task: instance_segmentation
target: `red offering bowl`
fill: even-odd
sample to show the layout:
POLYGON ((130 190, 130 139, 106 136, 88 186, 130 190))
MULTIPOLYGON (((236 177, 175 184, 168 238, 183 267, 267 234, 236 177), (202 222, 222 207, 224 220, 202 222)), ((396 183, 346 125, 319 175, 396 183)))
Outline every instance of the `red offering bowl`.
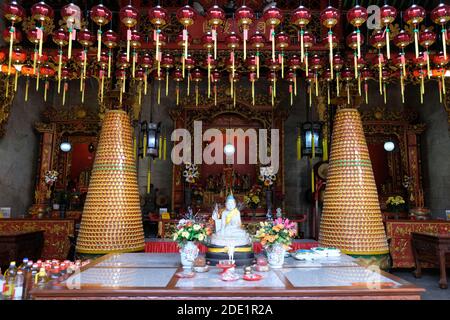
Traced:
POLYGON ((246 275, 243 276, 243 279, 247 281, 258 281, 262 279, 263 277, 262 275, 258 274, 251 274, 250 276, 246 275))
POLYGON ((227 271, 227 270, 236 266, 235 263, 231 263, 227 260, 222 260, 215 266, 223 270, 220 272, 223 273, 227 271))

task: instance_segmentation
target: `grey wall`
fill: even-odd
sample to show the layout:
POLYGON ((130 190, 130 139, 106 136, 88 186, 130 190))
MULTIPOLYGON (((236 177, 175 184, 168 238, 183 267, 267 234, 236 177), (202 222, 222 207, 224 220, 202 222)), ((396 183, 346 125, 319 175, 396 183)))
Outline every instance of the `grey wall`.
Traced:
POLYGON ((0 139, 0 207, 12 207, 12 216, 17 217, 26 214, 33 201, 36 169, 39 146, 39 137, 37 133, 34 129, 34 123, 40 120, 40 113, 44 108, 43 94, 42 87, 40 92, 36 93, 35 89, 30 84, 34 85, 34 81, 30 82, 28 102, 24 102, 25 86, 23 79, 20 79, 17 93, 12 104, 10 116, 6 129, 6 135, 0 139))

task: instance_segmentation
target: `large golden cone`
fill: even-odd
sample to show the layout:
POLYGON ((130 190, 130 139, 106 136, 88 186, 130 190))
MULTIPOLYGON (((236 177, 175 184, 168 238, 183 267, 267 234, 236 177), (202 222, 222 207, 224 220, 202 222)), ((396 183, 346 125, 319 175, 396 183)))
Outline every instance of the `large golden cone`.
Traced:
POLYGON ((321 246, 339 248, 342 252, 352 255, 382 255, 389 252, 378 197, 374 176, 359 112, 355 109, 339 109, 336 114, 327 179, 327 184, 324 197, 324 204, 320 228, 319 242, 321 246))
POLYGON ((77 244, 77 252, 87 254, 101 254, 115 252, 132 252, 144 250, 144 236, 137 178, 137 172, 133 154, 133 143, 130 119, 126 112, 121 110, 109 110, 105 114, 86 201, 84 208, 77 244))

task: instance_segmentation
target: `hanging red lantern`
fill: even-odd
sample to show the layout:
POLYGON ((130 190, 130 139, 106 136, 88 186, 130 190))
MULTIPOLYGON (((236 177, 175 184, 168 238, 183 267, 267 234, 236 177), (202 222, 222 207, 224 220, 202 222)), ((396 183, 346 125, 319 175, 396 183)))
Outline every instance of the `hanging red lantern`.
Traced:
POLYGON ((148 52, 144 52, 144 53, 139 55, 138 60, 139 65, 144 69, 144 92, 145 96, 147 94, 148 78, 148 71, 153 65, 153 59, 148 52))
POLYGON ((234 77, 235 69, 235 50, 238 48, 241 41, 240 37, 234 32, 230 32, 226 37, 225 41, 227 45, 227 47, 231 49, 230 58, 231 63, 232 61, 232 67, 231 69, 232 77, 234 77))
POLYGON ((103 26, 109 23, 112 17, 112 12, 102 4, 100 4, 93 7, 90 12, 90 16, 91 18, 99 27, 97 34, 97 61, 100 61, 101 52, 102 34, 102 26, 103 26))
POLYGON ((60 14, 63 20, 66 23, 68 32, 68 58, 71 59, 72 55, 72 41, 76 40, 76 31, 75 26, 78 26, 78 29, 82 18, 80 9, 76 4, 70 3, 61 8, 60 14))
POLYGON ((380 9, 380 17, 381 25, 385 27, 385 38, 387 54, 387 59, 390 59, 390 28, 389 26, 395 21, 397 14, 397 10, 393 7, 386 4, 380 9))
POLYGON ((254 19, 254 13, 252 9, 244 5, 237 9, 235 13, 235 17, 238 22, 239 27, 242 27, 243 33, 243 46, 244 52, 243 56, 245 62, 247 55, 247 49, 248 31, 254 19))
POLYGON ((13 45, 15 41, 15 37, 19 35, 20 31, 16 30, 15 24, 20 23, 25 17, 25 11, 23 7, 19 5, 16 1, 12 1, 9 3, 4 3, 2 7, 3 16, 12 23, 8 29, 4 29, 11 34, 8 36, 9 42, 9 47, 8 76, 10 75, 11 65, 11 59, 13 51, 13 45))
MULTIPOLYGON (((115 73, 115 76, 119 83, 120 88, 122 88, 119 91, 119 103, 122 104, 123 98, 123 94, 125 91, 126 86, 126 82, 127 74, 126 69, 117 69, 115 73)), ((125 60, 126 58, 126 52, 125 54, 125 60)))
POLYGON ((183 81, 183 78, 181 69, 178 69, 178 68, 174 70, 172 76, 174 80, 176 83, 176 104, 178 107, 179 103, 179 96, 180 92, 179 83, 183 81))
POLYGON ((433 9, 430 16, 434 23, 441 25, 442 42, 443 50, 443 54, 446 58, 447 56, 447 52, 446 43, 448 39, 447 34, 446 28, 445 26, 448 21, 450 21, 450 5, 444 4, 445 3, 441 3, 434 9, 433 9))
POLYGON ((327 104, 330 105, 331 101, 330 83, 331 83, 333 79, 331 77, 331 70, 329 69, 325 69, 322 74, 322 78, 326 81, 327 89, 327 104))
POLYGON ((177 10, 177 17, 178 21, 182 24, 184 28, 183 31, 183 39, 185 43, 184 46, 184 52, 182 56, 182 68, 183 78, 185 75, 185 66, 184 61, 185 59, 188 55, 188 27, 192 25, 194 22, 196 18, 196 12, 193 8, 188 5, 187 5, 177 10))
POLYGON ((282 73, 281 77, 284 79, 284 51, 287 47, 288 48, 290 40, 289 36, 283 32, 281 32, 276 35, 276 44, 277 48, 282 52, 279 54, 279 58, 278 60, 281 65, 281 69, 282 73))
POLYGON ((104 45, 109 49, 108 54, 108 72, 107 74, 108 78, 111 78, 111 68, 113 52, 112 51, 118 44, 118 35, 112 30, 108 30, 103 34, 102 39, 104 45))
POLYGON ((332 77, 334 77, 333 74, 333 39, 333 33, 332 28, 338 23, 339 19, 339 11, 335 8, 331 6, 329 6, 323 10, 320 15, 320 18, 322 25, 329 29, 328 35, 329 53, 329 58, 330 68, 332 73, 332 77))
POLYGON ((53 33, 52 38, 53 38, 53 42, 59 46, 58 57, 58 94, 60 93, 61 87, 61 83, 62 75, 61 77, 63 58, 63 51, 62 47, 68 44, 68 34, 66 34, 65 30, 61 28, 53 33))
POLYGON ((393 41, 396 46, 401 49, 403 49, 411 43, 413 42, 412 37, 409 33, 404 30, 400 30, 400 32, 394 37, 393 41))
POLYGON ((49 87, 49 82, 48 80, 49 78, 54 76, 55 74, 55 73, 54 69, 47 65, 43 65, 39 70, 39 72, 43 77, 45 81, 44 88, 44 101, 47 101, 47 94, 49 87))
POLYGON ((246 63, 249 71, 251 72, 255 72, 255 77, 256 75, 257 63, 256 59, 257 60, 255 55, 251 55, 247 60, 246 63))
MULTIPOLYGON (((162 45, 160 44, 162 35, 161 28, 168 23, 170 19, 167 10, 163 8, 159 5, 149 9, 148 13, 150 21, 154 26, 153 39, 155 42, 155 60, 158 62, 157 73, 160 74, 160 64, 162 55, 160 51, 162 45)), ((146 95, 146 89, 145 92, 146 95)))
POLYGON ((301 52, 301 62, 305 61, 304 60, 305 47, 304 46, 304 32, 305 32, 304 28, 310 23, 311 19, 311 11, 307 8, 302 5, 300 5, 294 12, 291 17, 291 23, 299 27, 300 28, 299 33, 301 52))
POLYGON ((405 22, 409 25, 413 27, 415 46, 415 54, 417 58, 419 54, 419 47, 418 49, 419 41, 419 29, 418 25, 424 20, 426 16, 426 12, 424 8, 418 5, 414 4, 412 6, 407 9, 404 13, 403 17, 405 22))
POLYGON ((136 49, 140 48, 141 46, 142 37, 140 33, 136 30, 132 30, 130 40, 130 45, 133 50, 132 55, 132 69, 131 74, 134 79, 135 75, 137 61, 137 53, 136 49))
POLYGON ((196 63, 195 59, 190 55, 188 55, 185 60, 185 67, 188 73, 187 76, 187 96, 191 95, 190 94, 190 82, 192 78, 191 74, 191 70, 195 68, 196 63))
MULTIPOLYGON (((33 64, 34 72, 38 74, 38 75, 40 74, 36 71, 37 65, 37 64, 44 53, 42 53, 41 57, 39 54, 38 47, 41 40, 40 35, 41 30, 37 27, 33 29, 30 29, 27 33, 27 37, 29 41, 35 45, 35 48, 33 54, 33 64)), ((37 88, 38 90, 38 85, 39 81, 37 81, 37 88)))
POLYGON ((405 91, 405 87, 404 80, 406 76, 406 70, 407 60, 405 54, 401 52, 399 52, 393 59, 393 64, 399 69, 400 73, 400 87, 401 91, 402 103, 404 103, 405 91))
POLYGON ((30 77, 35 75, 34 68, 30 65, 23 65, 21 69, 21 73, 26 79, 25 88, 25 92, 24 101, 26 102, 28 101, 29 83, 29 79, 30 77))
POLYGON ((429 29, 425 29, 425 30, 419 33, 419 42, 421 46, 422 46, 426 49, 424 55, 425 53, 425 57, 427 64, 427 69, 428 77, 430 80, 431 74, 430 62, 429 51, 429 47, 433 45, 436 40, 436 34, 430 30, 429 29))
POLYGON ((319 89, 318 74, 321 69, 322 69, 323 65, 323 59, 319 55, 315 54, 311 57, 310 61, 310 65, 312 70, 314 74, 314 82, 315 92, 316 98, 319 94, 319 89))
POLYGON ((289 67, 293 74, 293 78, 294 90, 293 89, 295 97, 297 94, 297 70, 301 68, 301 57, 300 59, 297 55, 293 55, 289 58, 288 63, 289 67))
POLYGON ((360 56, 359 54, 358 56, 358 49, 360 48, 361 44, 364 44, 364 38, 361 34, 356 31, 353 32, 347 36, 346 41, 347 45, 352 49, 354 50, 353 57, 353 62, 355 74, 355 78, 358 78, 358 60, 360 56))
POLYGON ((269 41, 271 41, 272 45, 272 61, 275 61, 276 57, 275 58, 276 38, 275 29, 283 20, 283 15, 280 9, 276 7, 276 5, 275 4, 270 7, 264 12, 262 17, 265 22, 266 25, 270 26, 270 36, 269 41))
POLYGON ((169 71, 174 65, 174 59, 172 55, 168 53, 166 53, 163 57, 161 61, 161 66, 166 69, 166 92, 165 92, 167 97, 168 96, 169 78, 169 71))
POLYGON ((124 52, 120 52, 117 57, 117 61, 116 64, 117 68, 122 69, 127 69, 130 65, 130 64, 127 60, 126 53, 124 52))
POLYGON ((38 38, 40 39, 39 44, 39 48, 38 53, 40 57, 42 54, 42 50, 44 35, 44 25, 45 23, 50 24, 53 18, 54 14, 54 12, 52 8, 44 2, 42 2, 44 1, 37 3, 32 6, 31 9, 32 18, 35 20, 39 21, 40 25, 38 38))
POLYGON ((369 101, 368 98, 368 80, 372 79, 374 77, 373 72, 369 69, 367 68, 363 68, 361 72, 361 77, 364 82, 365 100, 365 101, 367 105, 369 101))
MULTIPOLYGON (((217 28, 224 24, 225 20, 225 11, 218 6, 219 5, 214 5, 213 7, 209 8, 207 12, 206 13, 206 18, 211 29, 212 36, 214 45, 214 59, 217 59, 217 28)), ((245 59, 245 51, 244 53, 244 61, 245 59)))
POLYGON ((305 30, 304 35, 304 45, 305 53, 304 62, 306 74, 307 78, 309 74, 309 57, 308 49, 313 47, 311 46, 313 46, 315 42, 315 38, 310 32, 305 30))
POLYGON ((211 32, 210 31, 206 31, 202 37, 202 39, 203 47, 208 50, 208 54, 210 51, 210 50, 214 48, 214 39, 211 32))
POLYGON ((199 96, 199 89, 198 85, 203 79, 203 75, 200 69, 196 68, 191 72, 192 80, 193 81, 195 82, 195 96, 196 106, 198 106, 199 96))
POLYGON ((214 104, 216 107, 217 103, 217 84, 220 80, 221 75, 219 71, 218 70, 214 70, 211 74, 211 81, 213 85, 214 99, 214 104))
POLYGON ((256 79, 259 79, 260 63, 260 50, 264 48, 265 42, 266 41, 264 35, 258 31, 257 31, 250 37, 250 42, 253 48, 256 49, 256 56, 255 54, 256 62, 256 79))
POLYGON ((356 6, 350 9, 347 13, 347 19, 349 23, 353 25, 356 29, 357 47, 357 53, 358 59, 361 58, 361 33, 359 27, 364 24, 367 19, 368 15, 367 13, 367 9, 357 4, 356 6))
POLYGON ((80 87, 83 97, 84 95, 84 82, 86 78, 87 74, 86 69, 87 71, 87 65, 88 47, 92 46, 95 40, 95 39, 94 35, 87 29, 83 29, 85 30, 81 30, 78 34, 77 40, 83 47, 82 54, 81 52, 81 57, 84 61, 83 62, 83 67, 80 79, 80 87))
POLYGON ((10 32, 10 30, 8 29, 4 29, 2 33, 3 38, 5 42, 9 42, 7 43, 13 42, 13 44, 17 44, 21 42, 22 40, 22 32, 18 29, 14 29, 14 32, 10 32))
POLYGON ((127 5, 127 6, 121 8, 119 14, 120 19, 122 23, 128 29, 126 34, 127 44, 126 54, 127 60, 128 62, 130 57, 131 41, 132 34, 131 29, 132 28, 137 24, 139 16, 139 13, 137 9, 131 5, 127 5))

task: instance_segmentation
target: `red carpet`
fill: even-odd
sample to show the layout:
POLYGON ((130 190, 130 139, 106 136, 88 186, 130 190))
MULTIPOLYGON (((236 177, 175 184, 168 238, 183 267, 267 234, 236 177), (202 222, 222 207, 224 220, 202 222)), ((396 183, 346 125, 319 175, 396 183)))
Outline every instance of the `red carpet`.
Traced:
MULTIPOLYGON (((178 253, 179 249, 176 242, 168 241, 147 241, 145 244, 145 252, 154 253, 178 253)), ((313 240, 306 242, 293 242, 291 246, 293 250, 306 249, 310 249, 319 246, 317 242, 313 240)), ((254 252, 259 254, 262 250, 262 247, 260 243, 255 242, 253 245, 254 252)), ((207 247, 201 244, 199 246, 200 252, 205 253, 207 247)))

